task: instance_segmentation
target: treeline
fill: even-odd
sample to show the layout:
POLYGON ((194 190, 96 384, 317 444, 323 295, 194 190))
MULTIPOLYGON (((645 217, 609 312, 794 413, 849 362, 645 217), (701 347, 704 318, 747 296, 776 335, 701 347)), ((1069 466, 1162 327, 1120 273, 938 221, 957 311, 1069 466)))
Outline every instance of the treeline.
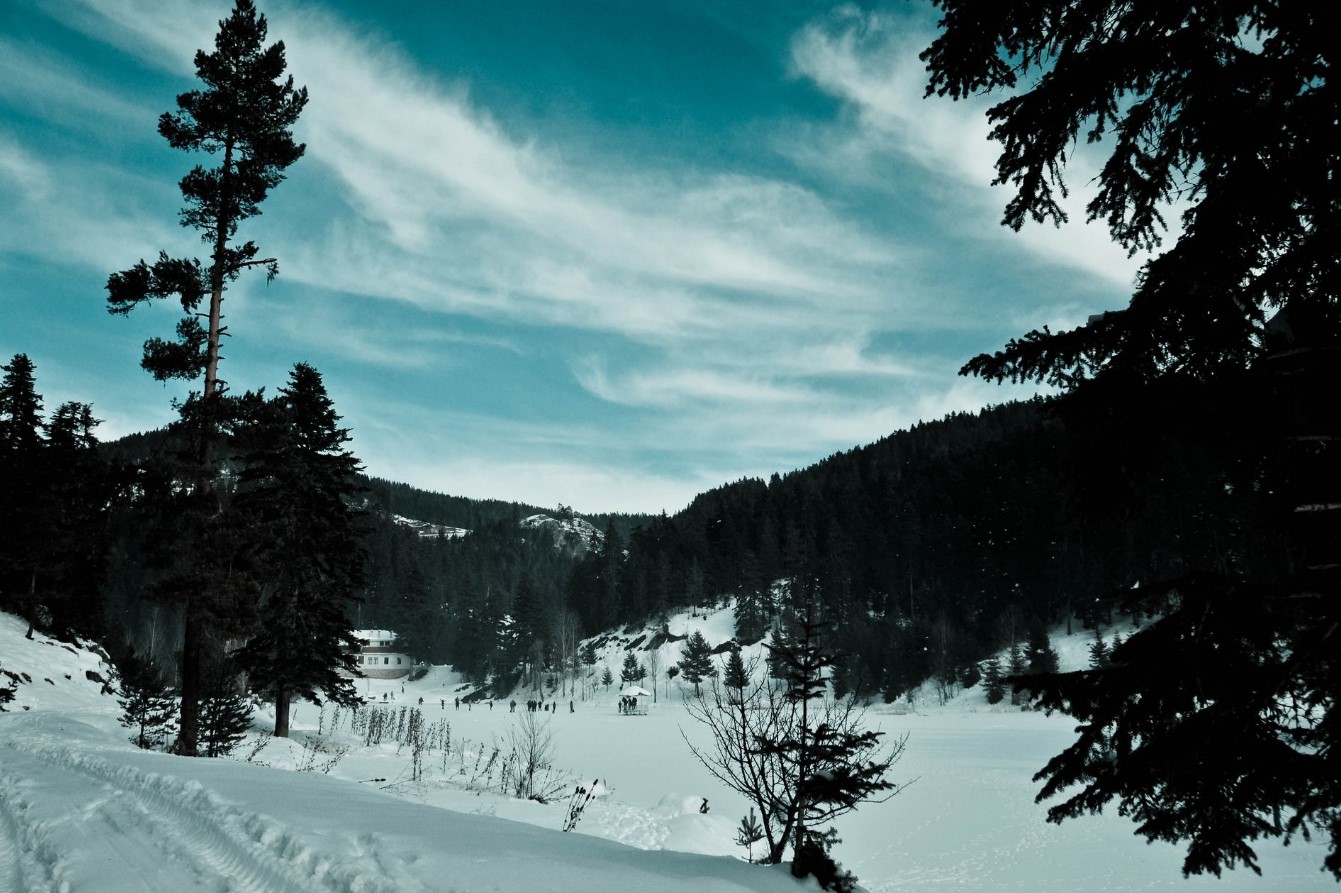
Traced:
POLYGON ((88 405, 69 401, 47 414, 37 388, 34 365, 26 354, 17 354, 0 369, 0 508, 0 606, 29 620, 29 637, 35 627, 69 628, 92 632, 102 629, 100 593, 107 564, 109 507, 118 494, 125 491, 129 480, 99 455, 95 430, 99 422, 88 405))

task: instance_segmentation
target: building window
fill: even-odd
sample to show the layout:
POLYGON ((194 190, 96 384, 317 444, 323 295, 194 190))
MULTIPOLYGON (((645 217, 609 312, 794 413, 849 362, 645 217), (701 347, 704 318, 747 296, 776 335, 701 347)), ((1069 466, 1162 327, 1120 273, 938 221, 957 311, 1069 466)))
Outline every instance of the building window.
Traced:
POLYGON ((397 664, 398 666, 401 665, 402 661, 400 657, 398 657, 397 660, 397 664))
POLYGON ((384 665, 389 665, 389 658, 384 658, 384 665))

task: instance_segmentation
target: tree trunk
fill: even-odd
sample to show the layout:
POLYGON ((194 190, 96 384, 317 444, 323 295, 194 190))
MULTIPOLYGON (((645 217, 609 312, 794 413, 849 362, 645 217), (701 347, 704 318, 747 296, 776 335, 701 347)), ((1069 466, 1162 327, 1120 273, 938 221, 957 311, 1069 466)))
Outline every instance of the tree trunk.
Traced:
POLYGON ((25 635, 25 639, 32 640, 35 626, 36 604, 35 588, 36 573, 34 570, 30 575, 30 584, 27 602, 27 612, 28 626, 25 635))
MULTIPOLYGON (((227 246, 229 219, 223 215, 217 222, 213 258, 210 273, 211 286, 205 379, 201 402, 202 424, 198 446, 197 491, 203 499, 214 494, 214 464, 218 426, 215 405, 219 396, 218 377, 219 345, 221 334, 221 309, 225 278, 225 253, 227 246)), ((181 705, 177 753, 188 756, 198 756, 201 650, 200 641, 204 633, 204 623, 188 603, 184 631, 181 670, 181 705)), ((229 138, 225 147, 220 188, 225 195, 229 187, 233 148, 233 142, 229 138)), ((197 593, 196 598, 209 596, 197 593)))
POLYGON ((177 754, 185 756, 198 756, 200 667, 202 650, 200 644, 203 633, 203 625, 192 605, 188 604, 184 624, 180 674, 181 696, 178 736, 175 748, 177 754))
POLYGON ((275 698, 275 705, 276 715, 274 737, 289 738, 290 724, 290 693, 282 687, 277 690, 275 698))

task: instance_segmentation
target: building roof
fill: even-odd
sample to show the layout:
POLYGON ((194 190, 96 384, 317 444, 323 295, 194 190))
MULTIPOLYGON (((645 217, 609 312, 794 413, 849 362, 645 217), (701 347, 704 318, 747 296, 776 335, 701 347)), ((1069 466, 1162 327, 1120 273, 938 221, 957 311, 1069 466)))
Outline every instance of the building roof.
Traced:
POLYGON ((370 642, 377 641, 394 641, 398 639, 398 635, 394 631, 378 629, 370 629, 368 630, 354 630, 353 635, 355 638, 370 642))

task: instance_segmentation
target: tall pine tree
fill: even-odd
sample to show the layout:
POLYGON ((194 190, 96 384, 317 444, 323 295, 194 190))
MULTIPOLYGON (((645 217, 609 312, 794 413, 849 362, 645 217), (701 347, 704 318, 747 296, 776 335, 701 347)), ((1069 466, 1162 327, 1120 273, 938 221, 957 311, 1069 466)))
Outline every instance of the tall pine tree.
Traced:
POLYGON ((0 604, 11 608, 29 621, 27 634, 30 639, 38 618, 38 583, 47 534, 49 514, 42 470, 45 441, 42 435, 42 399, 36 390, 34 365, 26 354, 18 354, 0 369, 5 374, 0 380, 0 479, 5 482, 0 488, 0 604))
POLYGON ((1184 873, 1215 873, 1241 864, 1257 871, 1253 840, 1322 828, 1332 839, 1325 866, 1341 879, 1341 725, 1332 714, 1341 684, 1341 403, 1341 198, 1341 126, 1331 68, 1340 61, 1336 4, 1170 0, 1158 3, 1064 0, 1009 4, 940 0, 942 33, 922 57, 932 75, 928 91, 959 98, 998 90, 1008 95, 987 113, 998 143, 997 182, 1014 188, 1003 221, 1017 230, 1029 220, 1063 222, 1066 162, 1081 134, 1107 151, 1086 216, 1106 223, 1114 241, 1131 250, 1157 248, 1170 207, 1181 205, 1181 230, 1172 246, 1145 264, 1129 304, 1069 331, 1036 330, 968 363, 963 371, 994 380, 1045 381, 1065 392, 1059 406, 1084 431, 1091 460, 1076 479, 1083 506, 1132 504, 1132 484, 1158 475, 1150 460, 1183 443, 1200 446, 1217 462, 1221 492, 1243 493, 1282 533, 1249 541, 1242 555, 1192 567, 1130 593, 1127 607, 1163 615, 1128 639, 1108 667, 1023 678, 1045 708, 1064 710, 1080 720, 1076 741, 1042 768, 1043 797, 1078 788, 1048 811, 1053 822, 1099 811, 1114 801, 1147 838, 1187 844, 1184 873))
POLYGON ((364 579, 365 548, 355 501, 362 491, 358 482, 359 462, 345 447, 350 438, 340 421, 317 370, 300 363, 248 436, 254 443, 246 458, 233 513, 251 543, 250 559, 261 593, 256 631, 234 657, 247 676, 252 690, 273 701, 276 709, 275 736, 288 737, 290 704, 293 697, 352 705, 359 700, 351 681, 357 645, 346 609, 356 597, 364 579))
MULTIPOLYGON (((225 289, 247 268, 264 267, 272 279, 279 272, 275 258, 262 258, 255 242, 235 243, 239 223, 260 213, 260 204, 284 177, 284 170, 304 154, 305 146, 293 141, 291 130, 307 101, 306 88, 294 88, 293 77, 285 77, 285 49, 282 41, 266 46, 268 24, 250 0, 237 0, 230 16, 221 22, 213 53, 196 52, 195 71, 206 87, 177 96, 178 111, 160 116, 158 130, 174 149, 206 153, 216 166, 197 165, 179 181, 184 200, 181 224, 198 230, 210 250, 207 264, 196 258, 173 258, 163 251, 152 266, 143 260, 131 268, 108 277, 108 312, 122 315, 151 300, 177 297, 184 312, 176 327, 176 340, 151 339, 145 343, 142 366, 157 379, 203 380, 202 390, 183 405, 183 421, 193 434, 194 466, 188 480, 199 504, 187 523, 202 527, 223 508, 214 495, 216 480, 215 462, 229 410, 219 366, 225 289)), ((171 587, 186 607, 181 668, 182 707, 178 752, 195 756, 202 645, 211 610, 206 603, 217 594, 197 582, 171 587)), ((193 547, 189 536, 182 549, 193 547)))

